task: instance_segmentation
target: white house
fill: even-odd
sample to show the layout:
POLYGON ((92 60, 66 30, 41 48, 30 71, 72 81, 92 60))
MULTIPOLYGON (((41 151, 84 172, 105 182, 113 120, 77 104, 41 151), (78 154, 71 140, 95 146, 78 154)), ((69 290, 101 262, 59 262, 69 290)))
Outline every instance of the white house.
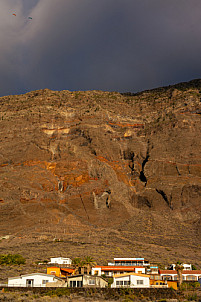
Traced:
POLYGON ((8 287, 46 287, 46 286, 50 281, 53 285, 53 283, 57 284, 60 280, 62 282, 63 280, 55 276, 41 273, 31 273, 33 274, 20 275, 22 276, 8 278, 8 287))
POLYGON ((71 265, 72 261, 70 258, 57 257, 55 258, 50 258, 50 260, 49 264, 53 264, 66 265, 71 265))
MULTIPOLYGON (((201 279, 201 270, 183 270, 182 273, 182 277, 183 281, 199 281, 197 280, 201 279)), ((177 271, 175 270, 159 270, 159 273, 162 278, 162 280, 172 280, 177 281, 178 279, 177 271)))
POLYGON ((146 288, 150 287, 150 280, 148 275, 142 274, 129 273, 125 274, 113 275, 113 282, 111 285, 112 288, 126 287, 133 288, 146 288))
POLYGON ((114 258, 114 262, 112 263, 108 263, 108 265, 115 266, 113 265, 118 266, 148 266, 150 265, 149 261, 148 261, 143 258, 114 258))
MULTIPOLYGON (((182 264, 182 265, 184 268, 184 270, 192 270, 192 265, 190 264, 184 264, 186 263, 182 264)), ((169 267, 170 270, 175 270, 175 268, 176 264, 171 264, 169 267)))
POLYGON ((96 275, 100 276, 104 275, 108 277, 115 275, 113 274, 117 274, 134 273, 145 274, 145 267, 141 266, 113 266, 109 265, 107 266, 96 266, 92 268, 91 273, 92 275, 96 275))

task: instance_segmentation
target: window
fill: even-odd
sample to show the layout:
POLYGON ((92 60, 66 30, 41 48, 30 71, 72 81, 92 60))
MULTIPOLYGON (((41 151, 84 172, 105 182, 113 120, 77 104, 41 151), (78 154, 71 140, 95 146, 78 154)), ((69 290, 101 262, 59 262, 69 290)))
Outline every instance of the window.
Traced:
POLYGON ((27 279, 26 282, 26 286, 29 287, 33 287, 34 283, 34 279, 27 279))
POLYGON ((76 281, 70 281, 70 287, 76 287, 76 281))
POLYGON ((137 280, 137 285, 143 285, 144 284, 143 280, 137 280))
POLYGON ((51 271, 50 274, 52 275, 56 275, 56 271, 51 271))
POLYGON ((82 281, 70 281, 70 287, 82 287, 83 285, 82 281))
POLYGON ((130 281, 124 281, 124 285, 126 286, 130 285, 130 281))
POLYGON ((163 278, 163 280, 172 280, 172 276, 168 275, 164 275, 163 278))
POLYGON ((88 282, 89 285, 95 285, 95 279, 89 279, 88 282))
POLYGON ((116 281, 116 286, 129 286, 130 285, 130 281, 116 281))
POLYGON ((116 281, 116 285, 123 286, 123 281, 116 281))
POLYGON ((49 280, 42 280, 42 284, 45 284, 49 282, 49 280))
POLYGON ((77 287, 82 287, 82 281, 77 281, 77 287))
POLYGON ((187 275, 186 278, 186 280, 191 281, 196 281, 197 280, 196 276, 191 275, 187 275))

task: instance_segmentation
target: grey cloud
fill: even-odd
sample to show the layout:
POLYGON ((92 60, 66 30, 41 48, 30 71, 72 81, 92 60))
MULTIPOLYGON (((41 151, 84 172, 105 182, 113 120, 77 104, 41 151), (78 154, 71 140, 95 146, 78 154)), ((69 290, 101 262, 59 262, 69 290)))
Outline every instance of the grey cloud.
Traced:
POLYGON ((0 11, 3 17, 0 23, 3 29, 0 34, 0 43, 4 45, 0 50, 0 63, 1 95, 9 93, 18 93, 41 88, 79 90, 97 89, 123 91, 137 91, 201 77, 201 64, 200 60, 201 44, 200 34, 201 30, 201 0, 81 0, 23 0, 15 0, 15 6, 12 0, 1 0, 0 11), (17 10, 19 17, 15 21, 5 17, 13 10, 17 10), (27 22, 28 13, 33 17, 32 22, 27 22), (17 22, 14 25, 8 22, 17 22))

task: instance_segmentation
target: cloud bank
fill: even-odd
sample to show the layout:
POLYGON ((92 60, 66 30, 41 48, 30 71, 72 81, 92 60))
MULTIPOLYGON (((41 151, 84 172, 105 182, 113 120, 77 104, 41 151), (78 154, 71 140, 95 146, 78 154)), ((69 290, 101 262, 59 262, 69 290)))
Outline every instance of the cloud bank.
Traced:
POLYGON ((201 77, 201 62, 200 58, 201 48, 201 0, 195 0, 77 0, 0 0, 0 95, 22 93, 32 90, 46 88, 57 90, 67 89, 72 90, 89 90, 96 89, 114 91, 137 91, 175 83, 201 77), (32 20, 27 18, 31 16, 32 20))

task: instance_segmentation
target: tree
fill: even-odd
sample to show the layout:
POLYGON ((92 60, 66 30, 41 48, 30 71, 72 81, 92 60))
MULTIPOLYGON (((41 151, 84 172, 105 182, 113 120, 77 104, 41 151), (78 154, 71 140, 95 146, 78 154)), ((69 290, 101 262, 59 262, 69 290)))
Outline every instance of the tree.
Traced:
POLYGON ((85 273, 85 269, 88 275, 89 273, 90 275, 91 269, 95 264, 96 266, 96 263, 92 257, 90 256, 86 256, 83 261, 82 259, 78 257, 73 259, 72 264, 75 269, 75 273, 85 273))
POLYGON ((75 269, 75 274, 77 273, 81 273, 81 269, 83 268, 84 264, 84 262, 81 258, 77 257, 73 259, 72 264, 75 269))
POLYGON ((95 264, 96 266, 96 263, 92 257, 91 256, 87 256, 84 258, 84 262, 87 268, 87 273, 88 275, 91 271, 91 269, 95 264))
POLYGON ((176 263, 175 269, 177 272, 178 277, 179 287, 181 287, 182 281, 182 272, 184 268, 183 264, 179 261, 176 263))

